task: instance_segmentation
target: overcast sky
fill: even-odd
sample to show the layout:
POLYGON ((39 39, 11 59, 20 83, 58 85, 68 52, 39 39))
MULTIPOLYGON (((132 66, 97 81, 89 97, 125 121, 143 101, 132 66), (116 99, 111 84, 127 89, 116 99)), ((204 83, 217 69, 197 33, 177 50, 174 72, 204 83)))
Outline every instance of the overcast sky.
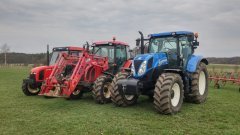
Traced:
POLYGON ((52 47, 60 46, 75 45, 80 46, 87 41, 92 42, 100 40, 111 40, 114 35, 117 39, 129 43, 132 47, 135 46, 135 39, 139 37, 138 30, 141 30, 145 35, 162 32, 169 31, 186 30, 195 32, 199 32, 199 37, 200 45, 197 50, 197 54, 201 54, 208 57, 211 56, 222 57, 239 56, 240 50, 240 0, 152 0, 0 0, 0 45, 6 43, 11 47, 11 51, 17 52, 34 53, 45 52, 47 43, 52 47))

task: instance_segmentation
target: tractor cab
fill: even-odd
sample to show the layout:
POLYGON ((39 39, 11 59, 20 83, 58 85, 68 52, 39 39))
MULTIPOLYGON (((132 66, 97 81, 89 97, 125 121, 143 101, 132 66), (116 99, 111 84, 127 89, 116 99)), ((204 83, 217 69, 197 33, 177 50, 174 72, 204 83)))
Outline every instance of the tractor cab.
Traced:
POLYGON ((130 57, 129 45, 126 43, 114 40, 116 39, 114 37, 113 41, 102 41, 93 43, 93 48, 92 53, 98 56, 107 57, 108 57, 108 62, 109 66, 108 73, 109 71, 112 75, 113 74, 117 73, 120 69, 120 67, 124 67, 123 66, 130 57))
POLYGON ((79 47, 57 47, 53 48, 50 61, 49 64, 50 66, 51 64, 51 66, 55 64, 58 58, 60 53, 66 53, 73 56, 80 56, 82 53, 84 49, 79 47))
POLYGON ((149 40, 148 53, 165 53, 167 57, 168 61, 168 68, 177 69, 186 67, 187 61, 190 55, 191 56, 193 54, 194 50, 199 44, 196 39, 195 41, 194 38, 194 34, 193 32, 183 31, 180 31, 176 32, 168 32, 164 33, 152 34, 149 35, 150 39, 149 40))

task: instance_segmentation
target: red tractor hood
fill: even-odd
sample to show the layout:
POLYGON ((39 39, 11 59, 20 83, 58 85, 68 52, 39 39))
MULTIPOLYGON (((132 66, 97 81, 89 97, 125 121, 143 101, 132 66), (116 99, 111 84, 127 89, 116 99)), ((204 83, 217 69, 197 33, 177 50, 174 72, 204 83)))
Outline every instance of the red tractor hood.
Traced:
POLYGON ((37 73, 48 68, 52 68, 54 66, 38 66, 40 67, 36 67, 31 69, 31 73, 37 73))

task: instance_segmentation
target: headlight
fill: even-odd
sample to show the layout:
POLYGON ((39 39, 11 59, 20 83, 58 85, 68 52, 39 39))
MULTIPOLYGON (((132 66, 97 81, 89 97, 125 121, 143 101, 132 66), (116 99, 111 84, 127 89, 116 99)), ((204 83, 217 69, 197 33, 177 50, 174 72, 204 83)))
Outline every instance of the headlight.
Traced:
POLYGON ((138 71, 138 75, 140 76, 144 74, 146 70, 146 65, 147 61, 144 61, 141 65, 138 71))
POLYGON ((135 73, 135 68, 133 63, 132 62, 131 68, 131 72, 134 76, 136 72, 135 73))

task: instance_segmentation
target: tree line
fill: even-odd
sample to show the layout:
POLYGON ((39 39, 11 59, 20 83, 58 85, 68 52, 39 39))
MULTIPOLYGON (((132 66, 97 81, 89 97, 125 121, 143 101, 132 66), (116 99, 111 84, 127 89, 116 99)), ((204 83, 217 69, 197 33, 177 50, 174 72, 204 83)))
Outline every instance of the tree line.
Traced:
POLYGON ((211 57, 207 58, 209 62, 209 63, 214 64, 229 64, 240 65, 240 57, 236 57, 222 58, 211 57))
MULTIPOLYGON (((7 56, 7 64, 46 64, 47 60, 47 58, 46 53, 30 54, 22 53, 18 53, 10 52, 12 53, 8 53, 6 54, 7 56)), ((0 56, 0 64, 5 64, 5 54, 3 53, 1 53, 0 56)))
MULTIPOLYGON (((46 64, 47 60, 47 58, 46 53, 31 54, 21 53, 16 53, 12 52, 10 53, 6 53, 7 57, 7 63, 10 64, 42 64, 46 64)), ((208 59, 209 63, 214 64, 235 64, 240 65, 240 57, 222 58, 220 58, 210 57, 206 59, 208 59)), ((4 64, 5 62, 5 53, 1 53, 0 56, 0 64, 4 64)))

